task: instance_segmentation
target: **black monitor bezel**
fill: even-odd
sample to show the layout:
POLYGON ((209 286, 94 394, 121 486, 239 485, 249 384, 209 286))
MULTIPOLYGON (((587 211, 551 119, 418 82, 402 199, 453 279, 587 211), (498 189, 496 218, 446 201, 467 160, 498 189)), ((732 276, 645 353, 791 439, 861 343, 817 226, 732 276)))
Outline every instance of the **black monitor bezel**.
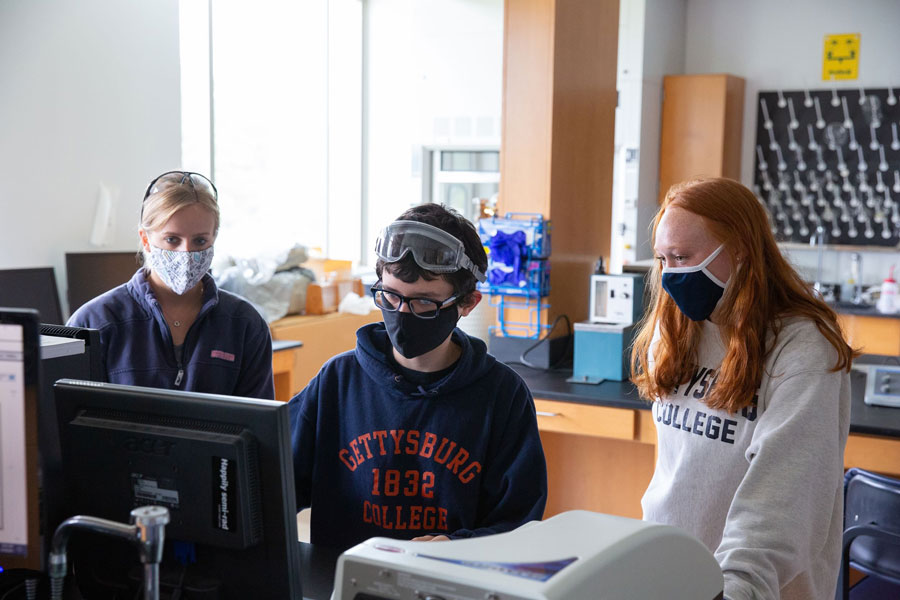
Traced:
POLYGON ((11 324, 23 326, 23 338, 25 390, 26 466, 28 536, 26 556, 0 554, 0 565, 5 570, 12 568, 24 568, 38 570, 42 568, 42 551, 40 535, 39 482, 38 473, 38 406, 41 389, 40 341, 39 332, 40 319, 38 311, 32 309, 0 307, 0 324, 11 324))

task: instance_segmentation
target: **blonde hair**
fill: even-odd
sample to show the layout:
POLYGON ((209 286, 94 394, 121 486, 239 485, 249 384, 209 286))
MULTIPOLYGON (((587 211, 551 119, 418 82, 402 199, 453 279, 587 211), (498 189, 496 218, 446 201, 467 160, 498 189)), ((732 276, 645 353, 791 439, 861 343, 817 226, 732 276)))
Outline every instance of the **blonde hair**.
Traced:
POLYGON ((162 188, 148 195, 143 201, 141 222, 138 227, 145 231, 153 231, 163 226, 176 212, 191 205, 198 204, 213 213, 215 220, 215 233, 217 233, 220 225, 220 214, 217 199, 212 190, 204 185, 195 185, 185 179, 183 175, 178 175, 167 180, 162 180, 154 185, 154 189, 162 188))
MULTIPOLYGON (((724 244, 734 267, 716 318, 727 348, 715 387, 704 402, 712 408, 735 412, 751 404, 764 374, 764 362, 771 348, 766 345, 767 333, 771 332, 773 342, 785 317, 798 316, 810 319, 837 352, 837 360, 830 370, 849 370, 853 358, 860 353, 845 342, 834 311, 816 295, 783 257, 771 232, 768 214, 753 193, 738 182, 724 178, 694 179, 671 187, 652 224, 653 244, 660 220, 669 207, 679 207, 701 217, 712 236, 724 244)), ((641 325, 632 350, 632 378, 642 397, 651 400, 668 394, 677 386, 688 381, 696 363, 702 325, 687 318, 661 286, 661 268, 658 261, 650 274, 651 306, 641 325), (660 337, 653 347, 654 365, 650 369, 648 355, 656 327, 660 337)))

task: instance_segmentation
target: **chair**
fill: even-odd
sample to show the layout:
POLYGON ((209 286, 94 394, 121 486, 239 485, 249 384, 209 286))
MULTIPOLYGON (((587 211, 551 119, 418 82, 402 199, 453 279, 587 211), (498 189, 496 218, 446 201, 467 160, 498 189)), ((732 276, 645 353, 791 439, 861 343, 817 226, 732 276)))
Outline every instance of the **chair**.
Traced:
POLYGON ((851 593, 849 586, 849 572, 850 566, 870 576, 852 589, 854 598, 900 598, 900 480, 895 479, 852 467, 844 476, 844 527, 841 570, 838 583, 838 598, 849 600, 851 593))

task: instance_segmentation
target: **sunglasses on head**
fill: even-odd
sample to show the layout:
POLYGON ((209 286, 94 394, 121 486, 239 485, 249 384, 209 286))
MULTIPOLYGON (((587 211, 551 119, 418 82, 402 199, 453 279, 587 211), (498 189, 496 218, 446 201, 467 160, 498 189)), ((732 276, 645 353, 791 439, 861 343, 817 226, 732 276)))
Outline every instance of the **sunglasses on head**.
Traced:
POLYGON ((200 173, 184 171, 170 171, 160 175, 150 182, 146 190, 142 201, 141 220, 143 216, 143 203, 150 196, 166 189, 179 185, 190 185, 194 190, 203 189, 212 195, 213 199, 217 202, 218 199, 216 186, 209 179, 200 173))

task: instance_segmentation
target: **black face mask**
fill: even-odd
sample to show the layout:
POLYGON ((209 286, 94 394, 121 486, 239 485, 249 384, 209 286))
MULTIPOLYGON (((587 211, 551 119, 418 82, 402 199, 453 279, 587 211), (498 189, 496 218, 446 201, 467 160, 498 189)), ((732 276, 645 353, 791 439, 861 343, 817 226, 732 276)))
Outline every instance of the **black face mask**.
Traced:
POLYGON ((440 310, 437 317, 430 319, 422 319, 409 312, 396 311, 392 312, 382 310, 383 320, 392 345, 404 357, 410 359, 420 356, 438 347, 451 334, 459 319, 459 312, 455 303, 440 310))

